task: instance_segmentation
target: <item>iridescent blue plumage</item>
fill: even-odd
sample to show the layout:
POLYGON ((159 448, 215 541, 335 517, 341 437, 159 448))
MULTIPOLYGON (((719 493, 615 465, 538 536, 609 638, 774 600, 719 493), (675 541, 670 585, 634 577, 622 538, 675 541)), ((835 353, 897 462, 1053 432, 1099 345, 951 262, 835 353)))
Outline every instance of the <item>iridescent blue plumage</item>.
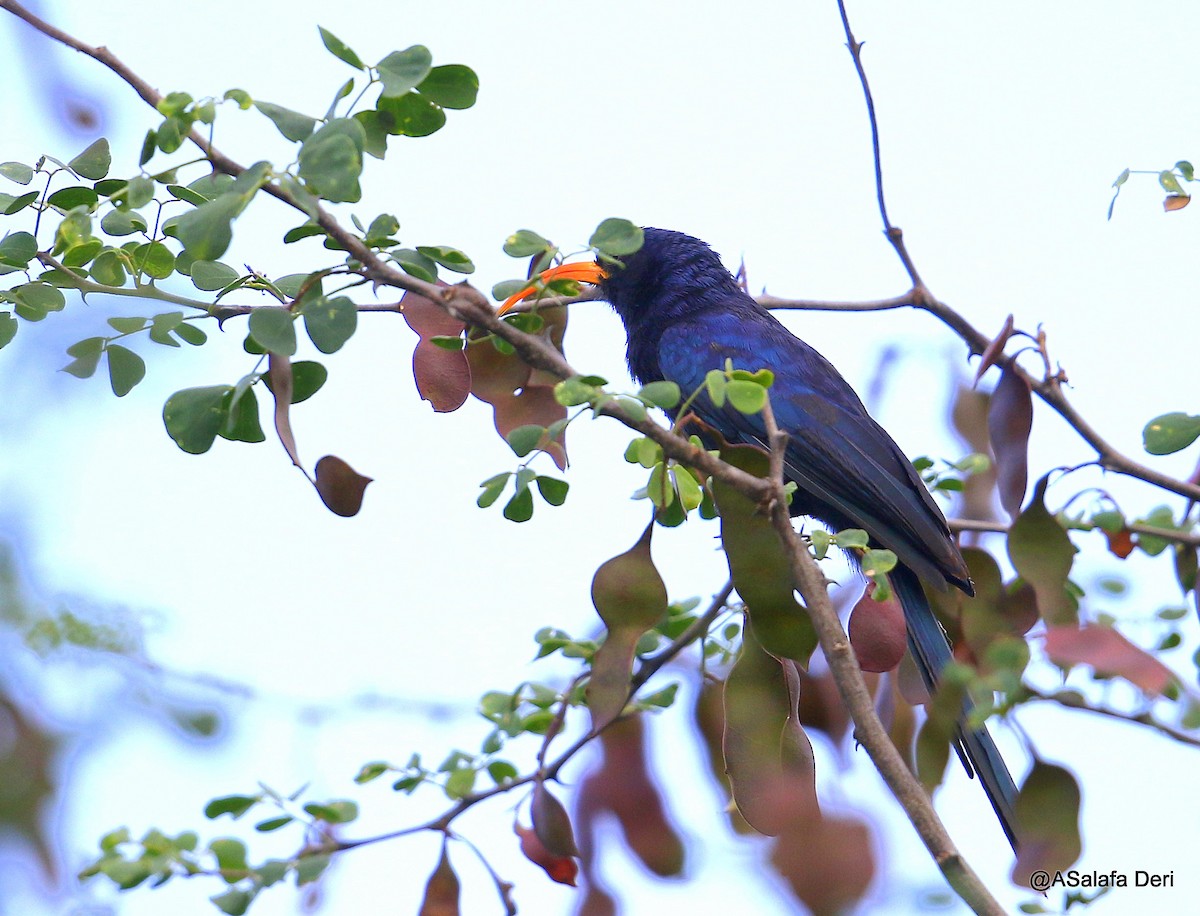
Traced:
MULTIPOLYGON (((671 379, 687 395, 702 387, 706 373, 732 360, 734 367, 752 370, 769 367, 776 376, 769 394, 776 421, 789 437, 784 474, 797 485, 792 514, 814 516, 836 530, 851 527, 866 529, 875 544, 895 552, 901 564, 891 578, 907 620, 910 650, 930 690, 952 654, 922 589, 920 579, 942 589, 949 583, 973 594, 968 570, 951 537, 944 518, 907 458, 887 433, 871 419, 857 395, 828 361, 789 331, 741 289, 707 244, 681 233, 647 227, 643 247, 601 281, 601 290, 625 324, 628 339, 627 356, 631 373, 641 383, 671 379)), ((978 773, 1006 833, 1015 847, 1012 807, 1017 790, 987 730, 960 733, 960 757, 978 773)), ((766 433, 761 416, 746 416, 727 404, 719 409, 702 393, 690 408, 729 441, 765 445, 766 433)))

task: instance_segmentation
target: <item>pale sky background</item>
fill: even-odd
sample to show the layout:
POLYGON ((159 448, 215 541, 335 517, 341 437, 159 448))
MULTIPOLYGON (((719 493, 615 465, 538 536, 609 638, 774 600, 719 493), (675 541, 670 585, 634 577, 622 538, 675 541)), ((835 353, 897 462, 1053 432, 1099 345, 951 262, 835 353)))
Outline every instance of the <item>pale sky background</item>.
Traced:
MULTIPOLYGON (((363 316, 357 336, 333 359, 328 387, 292 417, 305 461, 333 451, 373 478, 361 516, 349 521, 328 514, 273 439, 257 447, 221 441, 204 457, 182 454, 161 429, 161 402, 180 387, 233 382, 250 368, 238 323, 198 352, 142 348, 149 377, 118 402, 102 378, 81 382, 57 372, 65 346, 133 306, 94 301, 22 330, 2 356, 0 518, 45 601, 67 594, 123 605, 146 622, 148 656, 174 672, 201 672, 253 688, 256 700, 223 699, 232 725, 216 749, 187 743, 156 723, 124 717, 74 753, 68 803, 54 818, 71 869, 88 860, 101 833, 118 825, 250 836, 252 859, 288 851, 240 823, 205 823, 200 810, 212 796, 312 783, 314 796, 358 798, 366 812, 350 836, 409 826, 446 803, 432 792, 414 802, 377 783, 359 790, 350 780, 362 762, 476 749, 486 730, 468 711, 480 694, 568 670, 531 659, 533 631, 547 623, 584 635, 595 625, 587 588, 594 568, 635 541, 646 512, 627 498, 644 480, 619 458, 630 434, 612 422, 572 425, 569 503, 518 527, 474 505, 478 482, 517 463, 477 401, 452 416, 434 415, 413 391, 409 359, 415 338, 396 315, 363 316), (450 718, 356 709, 353 698, 369 694, 447 705, 450 718)), ((752 288, 806 298, 867 299, 903 293, 906 277, 879 229, 864 105, 833 3, 488 3, 253 4, 210 2, 47 4, 48 18, 87 42, 107 46, 159 89, 219 96, 230 87, 319 116, 351 70, 321 47, 316 25, 328 27, 369 61, 420 42, 442 63, 466 62, 480 74, 480 102, 430 139, 394 141, 387 161, 369 160, 360 217, 395 212, 406 244, 454 244, 473 256, 481 289, 524 269, 499 251, 508 233, 527 226, 570 247, 608 215, 685 231, 708 240, 733 268, 744 255, 752 288)), ((1159 168, 1195 155, 1196 65, 1166 3, 857 2, 849 8, 876 96, 890 212, 932 291, 990 332, 1012 311, 1020 328, 1044 327, 1079 408, 1114 444, 1139 458, 1145 420, 1169 410, 1195 411, 1195 208, 1164 217, 1154 177, 1131 181, 1107 223, 1110 183, 1124 167, 1159 168)), ((1194 866, 1200 803, 1187 780, 1196 754, 1136 728, 1029 708, 1018 717, 1043 757, 1070 767, 1084 784, 1084 870, 1176 872, 1174 890, 1121 890, 1092 907, 1094 914, 1185 912, 1200 890, 1194 866)), ((717 794, 691 767, 699 752, 681 705, 653 727, 659 772, 681 773, 672 806, 692 845, 688 883, 651 882, 619 855, 603 869, 637 914, 664 907, 703 912, 794 912, 790 898, 759 871, 754 844, 724 835, 717 794)), ((884 346, 904 347, 876 414, 909 453, 959 457, 942 428, 946 378, 968 372, 963 345, 926 315, 909 311, 849 315, 789 314, 783 319, 863 390, 884 346)), ((130 174, 153 113, 100 65, 34 38, 0 14, 0 78, 7 87, 0 160, 72 156, 87 144, 38 112, 49 59, 105 107, 116 175, 130 174)), ((417 836, 348 853, 328 876, 325 914, 414 912, 438 844, 417 836)), ((39 903, 32 869, 0 859, 0 913, 210 914, 218 883, 197 881, 117 896, 102 882, 39 903)), ((966 856, 1010 907, 1033 896, 1007 883, 1012 858, 980 790, 955 768, 936 802, 966 856)), ((479 806, 458 825, 516 887, 523 913, 569 913, 573 896, 522 859, 508 831, 514 797, 479 806)), ((863 913, 897 913, 942 882, 904 820, 891 814, 877 839, 881 876, 863 913)), ((710 595, 725 579, 711 523, 656 533, 655 556, 673 599, 710 595)), ((239 225, 228 261, 282 276, 321 256, 318 244, 279 246, 280 231, 303 220, 263 199, 239 225)), ((1139 619, 1178 599, 1167 558, 1120 567, 1106 560, 1090 535, 1075 576, 1085 587, 1106 573, 1140 577, 1128 603, 1094 606, 1139 619)), ((604 305, 573 310, 566 355, 579 370, 624 380, 621 324, 604 305)), ((895 811, 860 752, 847 769, 820 746, 822 790, 835 808, 895 811)), ((291 159, 288 145, 258 113, 221 110, 216 143, 240 161, 291 159)), ((1092 457, 1060 419, 1038 408, 1031 450, 1032 475, 1092 457)), ((58 725, 95 721, 93 671, 61 666, 46 713, 58 725)), ((466 913, 499 912, 492 888, 477 861, 456 849, 466 913)), ((1137 516, 1163 501, 1150 487, 1092 475, 1137 516)), ((296 892, 277 886, 250 909, 261 916, 296 912, 296 892)), ((1167 658, 1194 685, 1193 640, 1167 658)), ((1153 462, 1185 476, 1195 451, 1153 462)), ((1012 735, 999 734, 1019 776, 1025 764, 1012 735)))

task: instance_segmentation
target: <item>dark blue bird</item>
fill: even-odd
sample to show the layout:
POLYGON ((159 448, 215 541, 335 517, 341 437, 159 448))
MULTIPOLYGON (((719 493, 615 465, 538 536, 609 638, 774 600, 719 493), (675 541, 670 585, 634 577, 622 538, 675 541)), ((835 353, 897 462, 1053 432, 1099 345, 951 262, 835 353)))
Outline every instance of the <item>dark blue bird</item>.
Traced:
MULTIPOLYGON (((973 595, 969 573, 942 514, 898 444, 872 419, 851 387, 825 358, 797 337, 741 289, 715 253, 704 242, 678 232, 646 228, 643 247, 618 266, 566 265, 556 275, 596 282, 626 326, 628 367, 637 382, 674 381, 686 395, 703 387, 707 371, 724 368, 727 360, 741 369, 769 368, 776 376, 769 395, 777 424, 788 436, 784 474, 796 487, 791 514, 812 516, 836 530, 858 528, 868 531, 874 545, 894 551, 900 561, 889 577, 905 614, 910 651, 931 693, 951 656, 950 647, 922 589, 921 579, 941 589, 951 584, 973 595)), ((958 751, 969 771, 977 772, 1010 843, 1016 846, 1013 807, 1017 789, 988 731, 959 729, 958 751)), ((766 446, 767 436, 761 415, 745 415, 728 404, 719 409, 702 393, 689 408, 728 441, 766 446)))

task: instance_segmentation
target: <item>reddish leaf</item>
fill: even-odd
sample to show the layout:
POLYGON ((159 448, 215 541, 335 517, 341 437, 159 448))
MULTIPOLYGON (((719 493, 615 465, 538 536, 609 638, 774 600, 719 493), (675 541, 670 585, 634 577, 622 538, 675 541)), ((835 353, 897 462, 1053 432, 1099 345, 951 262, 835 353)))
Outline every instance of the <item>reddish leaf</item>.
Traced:
MULTIPOLYGON (((987 415, 991 400, 991 393, 984 393, 960 383, 956 388, 951 410, 951 417, 954 429, 964 442, 969 452, 987 454, 990 450, 990 439, 987 428, 987 415)), ((960 493, 957 514, 970 519, 990 519, 994 517, 994 495, 996 491, 996 470, 994 464, 990 464, 986 471, 969 475, 964 482, 964 488, 960 493)))
POLYGON ((447 350, 424 339, 418 342, 413 355, 413 367, 416 386, 423 399, 429 401, 436 412, 451 412, 457 410, 466 400, 471 388, 471 372, 464 352, 447 350))
POLYGON ((578 872, 578 865, 573 858, 553 855, 545 847, 534 830, 525 827, 514 822, 514 831, 520 839, 520 851, 532 862, 545 870, 549 877, 555 882, 576 887, 576 879, 578 872))
POLYGON ((885 711, 889 714, 884 719, 890 739, 910 769, 915 771, 914 743, 917 727, 917 722, 913 705, 905 701, 900 688, 900 680, 897 675, 887 678, 887 703, 881 707, 881 717, 885 711))
POLYGON ((815 764, 810 743, 799 725, 797 670, 790 660, 781 660, 766 652, 748 627, 744 632, 742 650, 725 684, 725 728, 723 745, 725 761, 734 799, 743 816, 760 833, 776 835, 786 826, 775 797, 781 784, 805 785, 815 800, 815 764))
POLYGON ((683 841, 666 817, 661 793, 649 773, 644 731, 646 717, 638 715, 615 722, 601 734, 602 764, 585 778, 579 789, 579 804, 576 811, 581 833, 585 830, 583 820, 588 820, 587 832, 591 832, 591 822, 600 812, 609 811, 616 817, 629 848, 652 873, 661 876, 679 875, 683 869, 685 851, 683 841))
POLYGON ((1035 760, 1033 767, 1022 785, 1015 804, 1017 844, 1017 858, 1011 877, 1014 883, 1029 887, 1032 874, 1036 871, 1047 871, 1052 875, 1057 871, 1069 869, 1080 856, 1082 848, 1079 830, 1080 791, 1074 776, 1067 769, 1035 760))
POLYGON ((1059 626, 1074 624, 1077 620, 1077 602, 1067 591, 1066 587, 1076 550, 1062 526, 1047 510, 1043 502, 1048 478, 1043 477, 1037 483, 1030 502, 1011 527, 1007 539, 1008 554, 1017 573, 1035 589, 1039 612, 1048 625, 1059 626))
POLYGON ((268 357, 270 388, 275 402, 274 415, 274 424, 281 443, 295 466, 302 467, 290 423, 290 410, 294 387, 294 378, 290 360, 287 356, 274 353, 270 353, 268 357))
POLYGON ((460 881, 449 863, 445 841, 443 842, 441 854, 438 864, 427 883, 418 916, 457 916, 460 912, 459 903, 460 881))
POLYGON ((988 429, 996 461, 997 485, 1002 506, 1015 519, 1024 499, 1028 475, 1028 445, 1033 415, 1032 399, 1029 384, 1010 364, 1002 370, 1001 377, 992 395, 988 418, 988 429))
POLYGON ((1124 527, 1114 532, 1103 532, 1108 542, 1108 548, 1111 553, 1122 559, 1127 558, 1132 552, 1135 547, 1131 531, 1128 527, 1124 527))
POLYGON ((1191 197, 1185 194, 1170 194, 1165 197, 1164 202, 1164 208, 1165 212, 1170 212, 1180 210, 1187 206, 1190 203, 1191 197))
POLYGON ((435 336, 457 336, 463 332, 465 324, 452 316, 441 306, 424 296, 409 291, 404 293, 400 305, 400 313, 412 330, 425 340, 435 336))
POLYGON ((867 825, 858 819, 822 816, 814 800, 804 788, 776 793, 776 802, 786 826, 772 848, 770 860, 774 868, 788 883, 796 896, 814 916, 833 916, 851 911, 867 891, 875 872, 871 835, 867 825))
POLYGON ((499 401, 512 397, 516 391, 528 383, 531 370, 515 353, 500 353, 489 339, 470 340, 465 352, 471 372, 472 385, 471 394, 493 406, 499 401))
MULTIPOLYGON (((495 427, 506 440, 509 433, 522 426, 535 425, 546 427, 566 418, 566 409, 555 400, 553 387, 527 385, 518 394, 498 398, 493 402, 495 427)), ((544 437, 539 446, 547 451, 560 469, 566 469, 566 455, 561 433, 553 442, 544 437)))
POLYGON ((1013 331, 1014 321, 1013 315, 1009 313, 1001 330, 983 351, 974 381, 976 385, 987 369, 991 367, 1002 354, 1007 343, 1013 331))
POLYGON ((561 803, 546 788, 543 780, 539 780, 535 785, 531 806, 531 812, 534 831, 542 845, 551 855, 559 857, 578 857, 579 853, 574 838, 569 816, 561 803))
POLYGON ((413 353, 413 370, 417 388, 423 399, 430 402, 436 412, 456 411, 465 401, 471 387, 471 373, 466 354, 461 350, 447 350, 432 343, 431 338, 436 336, 455 337, 462 334, 465 325, 432 300, 411 292, 406 292, 401 300, 400 311, 406 322, 421 337, 413 353))
POLYGON ((852 610, 848 622, 848 635, 860 666, 864 671, 877 672, 890 671, 897 667, 907 648, 907 630, 902 608, 893 594, 884 602, 875 601, 871 593, 875 590, 872 582, 852 610))
POLYGON ((630 550, 605 562, 595 573, 591 588, 592 601, 607 630, 606 638, 594 655, 591 673, 587 688, 587 698, 594 728, 601 729, 621 713, 628 697, 635 647, 642 635, 666 615, 668 608, 667 589, 652 561, 650 543, 654 525, 652 521, 630 550))
POLYGON ((1067 667, 1077 664, 1088 664, 1100 675, 1123 677, 1138 687, 1149 696, 1159 696, 1175 678, 1170 669, 1111 627, 1096 625, 1087 625, 1080 627, 1051 627, 1047 629, 1045 646, 1048 657, 1058 666, 1067 667))
POLYGON ((349 517, 356 515, 361 507, 365 489, 372 479, 359 474, 345 461, 335 456, 329 455, 320 459, 316 464, 314 485, 323 502, 331 511, 340 516, 349 517))
POLYGON ((798 715, 799 722, 807 728, 824 732, 836 746, 840 747, 851 726, 849 715, 831 674, 826 670, 817 675, 799 669, 801 688, 798 715))

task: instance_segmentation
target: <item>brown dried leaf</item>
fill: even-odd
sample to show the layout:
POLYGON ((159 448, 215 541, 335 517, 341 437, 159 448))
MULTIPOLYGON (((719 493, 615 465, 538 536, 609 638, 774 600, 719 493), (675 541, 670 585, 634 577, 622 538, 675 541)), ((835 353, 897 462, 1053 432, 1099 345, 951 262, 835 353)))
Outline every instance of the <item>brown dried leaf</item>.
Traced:
POLYGON ((429 401, 436 412, 452 412, 462 406, 471 390, 471 372, 464 352, 448 350, 423 339, 417 343, 413 356, 413 370, 417 389, 423 399, 429 401))
POLYGON ((860 666, 865 671, 880 673, 893 670, 898 666, 907 648, 907 629, 902 608, 893 593, 886 601, 880 602, 873 599, 874 584, 872 582, 852 609, 848 622, 848 636, 860 666))
POLYGON ((866 892, 874 876, 875 868, 870 830, 864 822, 852 818, 823 816, 805 790, 777 793, 776 802, 787 825, 775 843, 770 855, 771 864, 787 882, 796 896, 814 916, 835 916, 851 911, 866 892))
POLYGON ((270 389, 275 402, 274 415, 274 423, 280 442, 296 467, 303 467, 299 458, 293 432, 290 425, 290 410, 294 387, 294 377, 290 359, 284 355, 270 353, 268 357, 268 376, 270 383, 270 389))
POLYGON ((1078 859, 1082 850, 1079 828, 1080 791, 1074 776, 1066 769, 1035 759, 1033 767, 1022 785, 1015 803, 1017 846, 1017 859, 1010 876, 1014 883, 1028 887, 1034 871, 1047 871, 1052 875, 1057 871, 1069 869, 1078 859))
POLYGON ((1171 212, 1183 209, 1190 203, 1191 197, 1185 194, 1170 194, 1165 197, 1164 202, 1164 212, 1171 212))
POLYGON ((448 859, 446 843, 443 842, 440 858, 438 864, 427 883, 418 916, 459 916, 460 911, 459 904, 460 882, 448 859))
POLYGON ((474 396, 494 406, 498 401, 510 398, 528 383, 531 370, 515 353, 500 353, 490 339, 469 340, 465 353, 471 372, 472 387, 471 392, 474 396))
POLYGON ((652 560, 650 546, 654 526, 652 521, 630 550, 605 562, 595 573, 591 588, 593 604, 607 629, 606 638, 594 655, 591 674, 587 687, 587 699, 594 729, 602 728, 622 712, 628 698, 635 647, 642 635, 666 615, 668 608, 667 589, 652 560))
MULTIPOLYGON (((547 427, 567 416, 566 408, 555 401, 553 387, 528 385, 515 395, 500 396, 493 402, 495 426, 502 437, 506 438, 513 430, 526 425, 536 425, 547 427)), ((565 469, 567 461, 562 434, 555 441, 549 441, 544 438, 539 444, 552 458, 560 469, 565 469)))
POLYGON ((576 813, 581 818, 586 810, 589 819, 600 811, 609 810, 617 819, 629 848, 651 872, 661 877, 677 875, 683 871, 685 850, 682 839, 666 816, 661 792, 650 775, 644 734, 645 716, 637 715, 614 723, 601 734, 603 761, 601 767, 589 775, 580 788, 580 803, 576 813))
POLYGON ((359 474, 345 461, 335 456, 329 455, 320 459, 316 464, 314 485, 323 502, 331 511, 340 516, 351 517, 357 514, 361 507, 365 490, 372 479, 359 474))
POLYGON ((1032 398, 1029 383, 1010 365, 1004 368, 991 400, 988 418, 988 429, 996 461, 997 485, 1002 506, 1014 519, 1019 512, 1024 499, 1028 475, 1028 445, 1033 416, 1032 398))
POLYGON ((59 735, 47 730, 35 719, 24 714, 20 708, 0 695, 0 829, 17 842, 27 844, 25 850, 34 854, 45 878, 51 883, 58 883, 60 866, 53 838, 47 831, 49 820, 46 816, 59 790, 58 781, 64 773, 62 766, 62 742, 59 735))
POLYGON ((442 307, 426 297, 407 290, 403 295, 400 305, 400 313, 411 329, 424 340, 436 336, 456 336, 462 333, 465 328, 465 324, 452 316, 442 307))
POLYGON ((995 364, 998 358, 1002 355, 1008 340, 1012 334, 1014 326, 1014 316, 1009 313, 1001 330, 983 351, 974 380, 976 386, 988 368, 995 364))
POLYGON ((1152 697, 1161 695, 1175 677, 1172 671, 1147 652, 1131 642, 1113 628, 1099 625, 1087 625, 1080 627, 1049 627, 1046 632, 1045 649, 1050 660, 1063 668, 1082 663, 1091 666, 1098 675, 1123 677, 1152 697))
POLYGON ((520 839, 520 851, 532 862, 545 870, 547 874, 553 881, 575 887, 578 870, 578 865, 574 858, 554 855, 546 849, 535 831, 514 822, 514 831, 520 839))

